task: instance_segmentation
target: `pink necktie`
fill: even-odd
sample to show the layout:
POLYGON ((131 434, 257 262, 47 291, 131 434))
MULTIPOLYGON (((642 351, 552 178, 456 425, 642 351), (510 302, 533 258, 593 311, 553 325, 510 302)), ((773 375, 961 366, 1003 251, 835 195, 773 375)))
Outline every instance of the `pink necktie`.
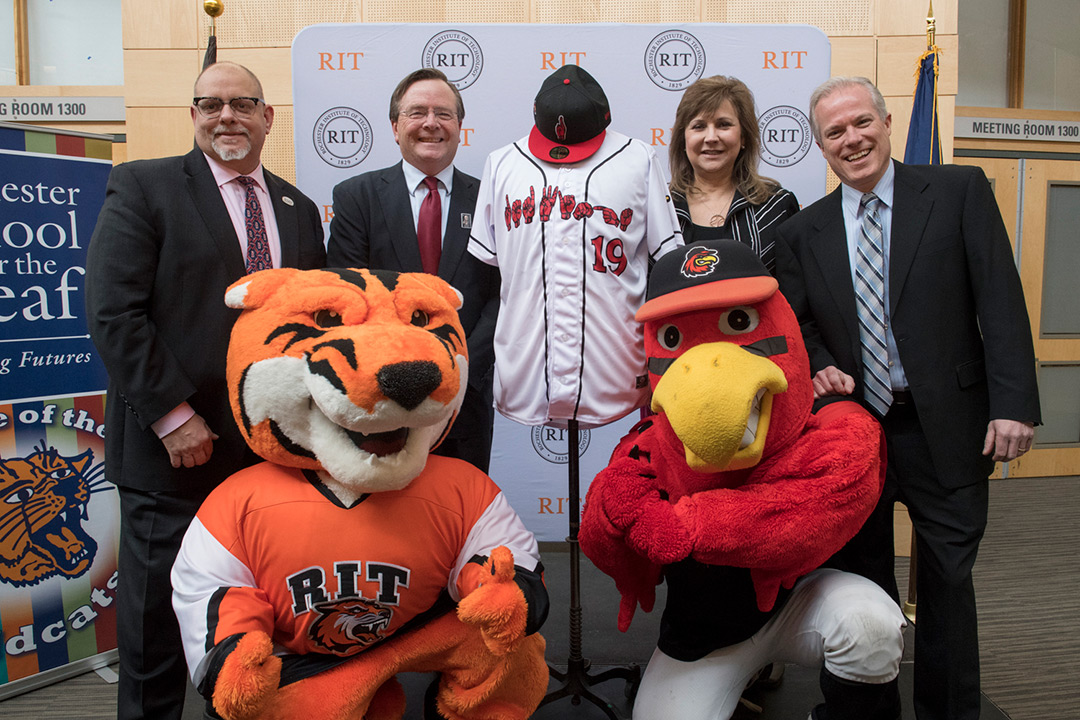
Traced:
POLYGON ((428 194, 422 203, 419 212, 417 226, 417 235, 421 259, 424 272, 437 276, 441 252, 441 200, 438 188, 438 180, 434 177, 426 177, 423 182, 428 188, 428 194))
POLYGON ((240 176, 235 179, 245 188, 245 225, 247 237, 246 268, 248 273, 273 267, 263 214, 254 189, 256 181, 248 176, 240 176))

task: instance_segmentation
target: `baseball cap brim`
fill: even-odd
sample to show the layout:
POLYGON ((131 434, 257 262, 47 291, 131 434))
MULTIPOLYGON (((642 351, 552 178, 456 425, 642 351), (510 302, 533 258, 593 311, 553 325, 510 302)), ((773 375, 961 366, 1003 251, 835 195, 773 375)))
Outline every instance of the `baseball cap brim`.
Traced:
POLYGON ((704 309, 756 303, 771 297, 778 288, 778 282, 772 276, 753 276, 748 277, 721 279, 714 282, 682 289, 661 295, 643 304, 635 314, 635 319, 640 323, 663 317, 704 309))
POLYGON ((598 135, 586 141, 570 145, 557 143, 547 138, 534 126, 529 134, 528 146, 531 153, 540 160, 555 163, 572 163, 587 159, 597 151, 603 142, 606 134, 606 130, 601 131, 598 135))

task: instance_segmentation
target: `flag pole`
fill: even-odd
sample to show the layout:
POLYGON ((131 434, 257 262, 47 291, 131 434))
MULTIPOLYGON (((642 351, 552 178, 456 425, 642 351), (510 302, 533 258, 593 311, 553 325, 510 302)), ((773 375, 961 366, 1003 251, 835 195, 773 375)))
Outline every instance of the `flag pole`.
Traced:
POLYGON ((204 12, 211 17, 211 29, 203 64, 204 69, 217 61, 216 20, 224 11, 223 0, 203 0, 203 6, 204 12))

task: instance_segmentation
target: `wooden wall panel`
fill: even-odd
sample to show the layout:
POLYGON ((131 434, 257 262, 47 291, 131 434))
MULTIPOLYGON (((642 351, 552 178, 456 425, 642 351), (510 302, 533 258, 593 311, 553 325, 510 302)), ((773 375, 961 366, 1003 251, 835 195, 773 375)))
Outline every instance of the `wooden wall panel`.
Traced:
MULTIPOLYGON (((926 31, 926 16, 931 0, 875 0, 875 23, 874 30, 878 35, 887 36, 920 35, 925 39, 926 31)), ((943 35, 954 35, 958 33, 958 0, 937 0, 933 3, 936 29, 939 46, 943 35)))
MULTIPOLYGON (((508 23, 547 22, 529 14, 533 4, 526 0, 433 0, 421 3, 414 0, 363 0, 362 18, 366 22, 451 22, 455 23, 476 22, 508 23)), ((574 17, 562 17, 561 22, 575 22, 574 17)))
POLYGON ((201 2, 194 0, 122 0, 122 28, 124 49, 154 49, 189 48, 197 46, 198 17, 203 14, 201 2))
MULTIPOLYGON (((926 50, 925 36, 904 36, 902 37, 879 37, 878 42, 878 56, 877 63, 878 71, 877 86, 884 95, 913 94, 918 60, 926 50)), ((958 83, 958 36, 938 37, 938 45, 942 52, 939 56, 939 94, 956 95, 958 83)))
POLYGON ((630 2, 623 0, 594 0, 588 3, 582 3, 571 0, 550 0, 546 2, 533 3, 535 23, 582 22, 659 23, 680 23, 697 21, 700 17, 700 10, 697 0, 674 0, 662 3, 630 2))
POLYGON ((125 105, 129 108, 136 107, 188 107, 191 103, 194 82, 202 67, 202 53, 196 49, 144 50, 124 50, 124 69, 126 93, 125 105))
POLYGON ((291 59, 290 48, 259 48, 219 49, 218 60, 235 62, 245 66, 258 77, 263 87, 265 100, 275 107, 292 104, 291 59))
MULTIPOLYGON (((787 0, 770 3, 757 0, 703 0, 703 20, 711 22, 758 23, 801 23, 813 25, 820 28, 829 36, 863 36, 873 35, 873 14, 874 0, 787 0)), ((877 0, 878 4, 885 0, 877 0)))
POLYGON ((183 107, 155 108, 150 107, 136 108, 128 108, 126 128, 127 132, 127 159, 138 159, 184 154, 193 148, 193 127, 188 108, 189 106, 183 107))
POLYGON ((832 51, 831 76, 863 76, 872 78, 876 75, 877 51, 877 40, 872 37, 830 37, 832 51))

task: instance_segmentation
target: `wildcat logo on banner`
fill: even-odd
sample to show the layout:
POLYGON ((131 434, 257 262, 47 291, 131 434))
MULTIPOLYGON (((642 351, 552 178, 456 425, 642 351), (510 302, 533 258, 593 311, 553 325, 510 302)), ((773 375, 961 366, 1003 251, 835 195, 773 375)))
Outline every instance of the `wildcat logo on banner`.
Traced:
POLYGON ((0 699, 31 688, 32 676, 48 670, 59 680, 69 665, 73 674, 93 667, 93 658, 116 647, 115 607, 119 510, 115 489, 104 482, 104 419, 106 374, 87 333, 83 307, 86 248, 102 204, 111 163, 111 139, 66 135, 24 126, 0 125, 0 329, 0 632, 0 699))

